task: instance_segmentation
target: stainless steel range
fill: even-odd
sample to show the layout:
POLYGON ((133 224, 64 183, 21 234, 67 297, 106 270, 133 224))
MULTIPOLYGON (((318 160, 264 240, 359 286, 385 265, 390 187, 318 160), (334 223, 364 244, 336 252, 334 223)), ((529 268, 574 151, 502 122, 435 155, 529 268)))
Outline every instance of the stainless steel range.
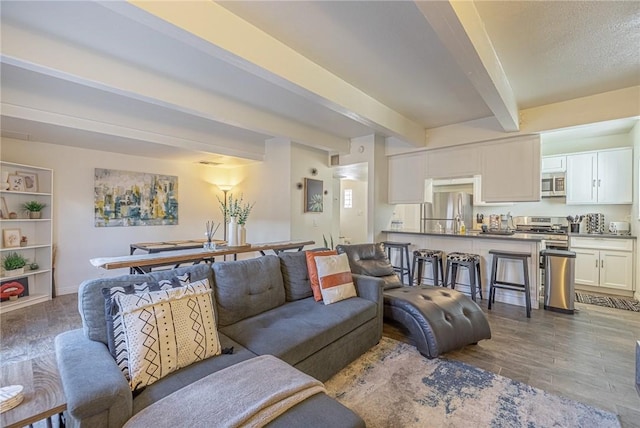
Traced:
POLYGON ((513 218, 517 233, 537 234, 542 235, 542 249, 561 249, 566 250, 569 248, 568 241, 568 225, 565 218, 558 217, 536 216, 522 216, 513 218))

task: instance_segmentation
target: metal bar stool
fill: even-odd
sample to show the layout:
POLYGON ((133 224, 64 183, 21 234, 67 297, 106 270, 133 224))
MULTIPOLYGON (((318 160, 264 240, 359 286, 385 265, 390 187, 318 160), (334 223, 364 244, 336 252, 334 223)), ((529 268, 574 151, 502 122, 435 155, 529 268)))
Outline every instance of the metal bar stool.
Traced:
POLYGON ((408 276, 407 277, 407 284, 412 285, 412 279, 410 266, 409 249, 408 249, 411 243, 405 242, 383 241, 383 245, 386 250, 388 258, 391 262, 395 271, 399 273, 400 279, 403 284, 404 282, 404 275, 408 276), (399 250, 400 264, 398 265, 393 265, 393 260, 391 254, 391 249, 399 250))
POLYGON ((433 277, 433 286, 444 285, 444 273, 443 262, 444 252, 440 250, 420 249, 413 252, 413 260, 412 271, 415 277, 416 273, 417 273, 416 285, 421 285, 423 277, 424 264, 430 263, 432 267, 433 277))
POLYGON ((482 282, 480 268, 480 262, 481 258, 478 254, 454 252, 448 254, 446 258, 447 260, 444 286, 448 286, 450 280, 452 289, 455 289, 455 285, 457 281, 457 277, 458 267, 463 267, 468 269, 472 301, 476 301, 476 294, 479 294, 481 300, 482 298, 482 282))
POLYGON ((489 297, 488 308, 490 311, 492 303, 495 303, 495 291, 497 288, 517 291, 525 293, 526 311, 527 318, 530 318, 531 310, 531 302, 529 278, 528 265, 528 258, 531 257, 530 253, 520 252, 515 252, 496 250, 490 250, 489 254, 493 255, 491 278, 489 286, 489 297), (506 281, 501 281, 497 280, 498 261, 501 259, 520 260, 522 264, 524 279, 524 283, 520 284, 506 281))

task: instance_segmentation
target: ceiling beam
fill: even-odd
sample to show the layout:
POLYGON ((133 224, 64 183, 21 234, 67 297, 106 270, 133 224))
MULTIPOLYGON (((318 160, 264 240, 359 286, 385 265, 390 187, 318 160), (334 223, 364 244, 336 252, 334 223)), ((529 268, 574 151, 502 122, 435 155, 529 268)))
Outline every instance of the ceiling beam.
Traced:
POLYGON ((422 148, 425 143, 425 128, 383 104, 259 29, 212 1, 176 2, 153 2, 132 0, 126 4, 122 2, 104 2, 106 7, 198 49, 212 56, 277 85, 302 97, 371 128, 382 134, 396 137, 422 148), (134 5, 139 9, 137 13, 129 5, 134 5))
POLYGON ((433 29, 472 83, 505 131, 512 132, 519 130, 518 106, 509 82, 473 2, 469 1, 415 1, 417 6, 433 29))

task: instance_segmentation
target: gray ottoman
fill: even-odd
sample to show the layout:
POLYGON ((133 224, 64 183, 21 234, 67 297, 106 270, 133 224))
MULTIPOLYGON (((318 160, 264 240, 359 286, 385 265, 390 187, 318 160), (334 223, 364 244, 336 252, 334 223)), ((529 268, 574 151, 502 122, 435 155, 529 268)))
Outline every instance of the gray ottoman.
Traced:
POLYGON ((467 296, 457 291, 441 287, 425 286, 391 288, 384 291, 384 316, 402 324, 408 329, 411 337, 415 342, 419 352, 427 358, 434 358, 449 351, 459 349, 467 345, 476 343, 481 340, 491 338, 490 326, 484 314, 478 305, 467 296))

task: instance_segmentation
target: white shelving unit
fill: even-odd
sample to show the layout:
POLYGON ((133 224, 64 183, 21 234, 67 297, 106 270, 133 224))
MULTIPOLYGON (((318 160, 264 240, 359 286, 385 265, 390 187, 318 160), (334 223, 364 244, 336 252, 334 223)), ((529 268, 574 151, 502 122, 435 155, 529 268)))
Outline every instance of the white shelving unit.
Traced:
POLYGON ((23 274, 7 276, 2 268, 0 272, 0 283, 5 284, 13 280, 26 279, 28 286, 28 295, 20 297, 16 300, 7 300, 0 302, 0 313, 6 312, 52 299, 52 236, 53 170, 45 168, 2 161, 0 161, 0 181, 9 175, 37 176, 37 185, 30 180, 31 189, 21 190, 0 190, 0 208, 2 215, 0 222, 1 231, 19 229, 20 235, 27 237, 27 246, 5 247, 3 238, 4 232, 0 235, 0 260, 15 251, 28 259, 29 263, 37 263, 39 267, 33 270, 26 266, 23 274), (34 200, 46 204, 40 219, 30 219, 28 215, 22 208, 23 203, 34 200), (9 218, 9 213, 15 213, 18 217, 13 219, 9 218))

